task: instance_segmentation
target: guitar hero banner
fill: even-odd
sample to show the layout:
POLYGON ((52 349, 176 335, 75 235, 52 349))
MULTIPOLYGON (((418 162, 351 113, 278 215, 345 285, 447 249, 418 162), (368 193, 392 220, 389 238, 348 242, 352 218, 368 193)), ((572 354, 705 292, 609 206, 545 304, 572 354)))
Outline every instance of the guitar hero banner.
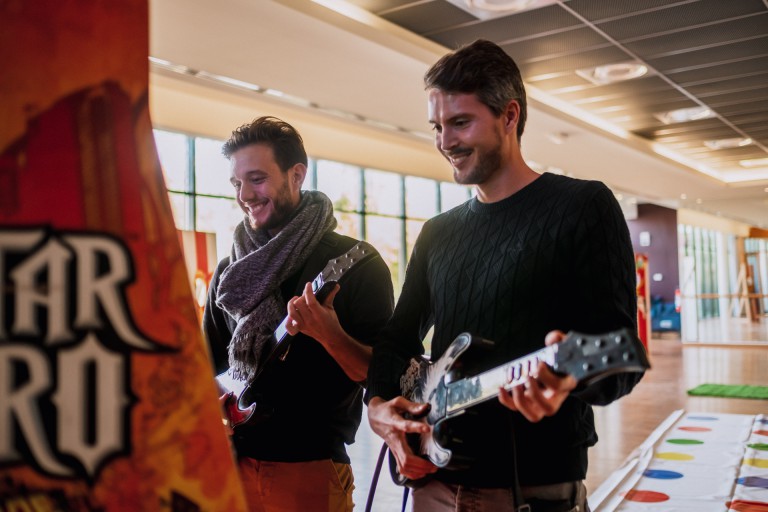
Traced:
POLYGON ((41 0, 34 2, 0 2, 0 61, 4 74, 0 84, 0 276, 0 511, 71 512, 157 512, 180 511, 239 512, 247 509, 230 443, 222 423, 214 372, 204 340, 154 140, 149 110, 148 71, 148 1, 41 0))
POLYGON ((123 289, 134 279, 131 255, 119 241, 109 236, 40 229, 0 230, 0 340, 0 396, 4 397, 0 408, 0 466, 25 461, 52 477, 83 477, 92 482, 107 459, 130 452, 130 408, 134 400, 129 383, 131 350, 156 351, 162 348, 138 332, 128 309, 123 289))

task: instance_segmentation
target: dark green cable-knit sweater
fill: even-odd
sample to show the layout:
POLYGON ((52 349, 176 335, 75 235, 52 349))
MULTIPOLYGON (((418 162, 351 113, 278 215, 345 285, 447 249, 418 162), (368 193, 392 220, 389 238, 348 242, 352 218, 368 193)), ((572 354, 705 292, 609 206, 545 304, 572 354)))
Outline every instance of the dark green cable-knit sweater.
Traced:
MULTIPOLYGON (((403 289, 394 314, 382 332, 369 369, 367 399, 377 395, 387 400, 399 394, 398 380, 410 358, 423 352, 422 339, 434 324, 431 357, 436 360, 460 332, 469 332, 497 343, 490 357, 498 365, 544 347, 544 337, 550 330, 602 333, 624 327, 636 328, 636 278, 633 252, 626 223, 611 191, 601 183, 545 174, 523 189, 498 203, 485 204, 473 199, 426 222, 415 245, 403 289)), ((445 481, 487 487, 513 485, 513 443, 517 449, 521 485, 537 485, 584 479, 587 467, 587 448, 597 442, 591 405, 605 405, 629 392, 642 374, 615 374, 569 397, 556 415, 533 424, 492 400, 473 408, 472 414, 477 420, 464 421, 471 432, 462 436, 479 458, 465 470, 441 470, 437 477, 445 481)))

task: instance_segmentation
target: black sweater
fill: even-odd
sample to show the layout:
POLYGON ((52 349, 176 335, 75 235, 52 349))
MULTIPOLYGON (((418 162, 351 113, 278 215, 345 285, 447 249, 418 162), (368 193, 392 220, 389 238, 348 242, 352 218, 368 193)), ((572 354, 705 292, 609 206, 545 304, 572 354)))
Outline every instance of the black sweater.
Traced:
MULTIPOLYGON (((293 462, 330 458, 337 462, 350 463, 345 446, 353 442, 361 419, 363 386, 352 381, 319 342, 301 333, 292 339, 288 354, 284 361, 275 361, 266 367, 258 382, 263 401, 276 409, 269 419, 259 425, 238 427, 233 440, 238 455, 261 460, 293 462)), ((334 300, 334 307, 341 325, 350 336, 365 344, 373 344, 376 335, 391 314, 394 305, 393 288, 389 270, 381 257, 376 257, 351 271, 334 300)), ((216 305, 215 300, 220 275, 230 262, 228 257, 219 263, 211 283, 203 321, 203 329, 210 346, 216 372, 220 373, 228 368, 227 348, 236 324, 234 319, 216 305)), ((357 240, 332 232, 324 237, 302 270, 281 286, 284 300, 302 294, 305 283, 313 280, 323 269, 330 259, 339 256, 356 244, 357 240)))
MULTIPOLYGON (((544 174, 528 186, 502 201, 486 204, 473 199, 426 222, 415 245, 395 313, 383 330, 369 368, 367 400, 376 395, 388 400, 399 394, 398 380, 410 358, 424 352, 422 340, 432 325, 431 359, 436 360, 460 332, 468 332, 496 342, 489 358, 495 366, 543 348, 545 334, 555 329, 595 334, 626 327, 636 329, 636 277, 633 252, 626 223, 611 191, 601 183, 544 174)), ((470 433, 463 436, 478 458, 467 470, 441 470, 436 476, 443 481, 485 487, 512 486, 514 445, 521 485, 541 485, 585 478, 587 467, 587 449, 597 441, 591 405, 605 405, 629 392, 642 374, 618 374, 570 395, 557 414, 534 424, 492 400, 475 407, 479 420, 467 422, 470 433)))

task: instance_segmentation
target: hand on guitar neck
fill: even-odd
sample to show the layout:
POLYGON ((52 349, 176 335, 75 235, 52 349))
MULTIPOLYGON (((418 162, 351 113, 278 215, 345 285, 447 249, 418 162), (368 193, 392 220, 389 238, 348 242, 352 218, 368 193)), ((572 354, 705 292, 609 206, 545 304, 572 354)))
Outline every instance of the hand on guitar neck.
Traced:
POLYGON ((312 289, 311 283, 307 283, 302 294, 289 300, 287 307, 288 315, 286 322, 286 329, 291 336, 295 336, 300 332, 326 345, 328 340, 332 340, 342 336, 344 332, 339 323, 333 304, 334 298, 340 289, 339 284, 335 284, 325 298, 319 301, 312 289))
POLYGON ((402 485, 415 486, 439 468, 449 469, 462 466, 475 455, 462 450, 465 443, 452 431, 452 423, 475 405, 497 398, 505 407, 519 412, 531 422, 537 422, 556 413, 570 393, 580 384, 586 386, 609 375, 627 372, 643 372, 650 367, 645 350, 634 332, 626 328, 614 332, 592 335, 570 332, 567 336, 559 331, 550 331, 545 340, 545 348, 494 368, 482 364, 487 358, 482 355, 495 346, 493 342, 462 332, 437 360, 413 359, 400 381, 402 395, 386 402, 379 397, 373 397, 368 404, 368 417, 372 430, 385 440, 390 450, 390 468, 394 482, 402 485))
MULTIPOLYGON (((499 400, 505 407, 519 412, 527 419, 532 422, 539 422, 545 417, 554 415, 560 408, 570 393, 578 384, 577 380, 571 375, 558 375, 552 372, 545 362, 541 361, 532 369, 527 379, 514 385, 501 387, 499 391, 499 400)), ((551 346, 562 341, 566 338, 566 334, 558 330, 549 332, 545 339, 545 346, 551 346)))

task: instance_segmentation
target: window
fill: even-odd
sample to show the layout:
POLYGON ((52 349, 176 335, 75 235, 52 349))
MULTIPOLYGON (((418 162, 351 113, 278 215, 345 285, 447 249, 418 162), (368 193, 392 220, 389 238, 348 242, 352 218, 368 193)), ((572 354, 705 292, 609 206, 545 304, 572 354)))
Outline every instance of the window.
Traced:
MULTIPOLYGON (((470 189, 465 186, 374 169, 366 169, 335 161, 310 159, 306 178, 301 188, 308 190, 316 189, 326 193, 333 203, 338 232, 356 238, 368 240, 381 254, 391 271, 397 296, 401 287, 408 258, 424 222, 435 215, 461 204, 471 197, 470 189)), ((230 173, 229 162, 220 152, 224 141, 161 130, 153 131, 176 225, 180 229, 216 233, 218 259, 229 255, 235 226, 243 220, 243 214, 235 200, 234 189, 229 181, 230 173)))
POLYGON ((222 155, 221 150, 223 142, 205 138, 194 138, 194 169, 195 193, 216 196, 224 196, 234 198, 234 190, 230 182, 231 171, 229 161, 222 155))

